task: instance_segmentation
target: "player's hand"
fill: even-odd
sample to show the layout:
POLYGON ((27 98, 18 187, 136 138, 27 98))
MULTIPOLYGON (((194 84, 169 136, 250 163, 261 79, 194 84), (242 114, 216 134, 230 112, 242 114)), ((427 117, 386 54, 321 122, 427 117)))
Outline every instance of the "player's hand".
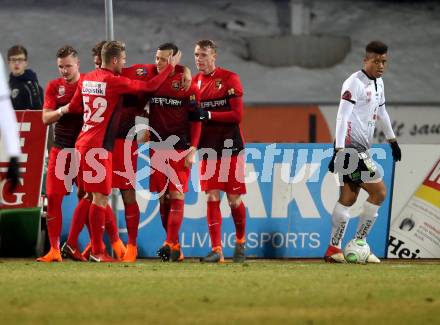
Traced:
POLYGON ((335 166, 342 167, 340 163, 343 159, 344 163, 344 165, 348 163, 346 160, 346 158, 349 158, 349 154, 348 157, 342 148, 335 148, 334 151, 333 155, 330 161, 328 166, 328 170, 333 173, 338 173, 337 167, 335 170, 335 166))
POLYGON ((11 157, 10 159, 7 173, 6 178, 9 184, 9 188, 11 192, 15 192, 14 191, 17 187, 19 183, 20 172, 19 171, 19 165, 18 158, 16 157, 11 157))
POLYGON ((330 161, 328 166, 328 170, 332 173, 334 173, 335 170, 334 170, 336 155, 337 152, 335 148, 333 154, 333 155, 330 161))
POLYGON ((179 65, 180 60, 182 56, 182 52, 179 50, 176 54, 169 57, 168 59, 168 63, 172 65, 174 68, 178 63, 179 65))
POLYGON ((184 161, 185 167, 190 169, 195 161, 196 148, 191 146, 188 150, 190 150, 189 151, 185 157, 185 163, 184 161))
POLYGON ((201 121, 206 121, 210 119, 211 117, 211 116, 210 112, 201 108, 198 108, 193 111, 191 111, 188 113, 188 117, 190 121, 194 122, 201 121))
POLYGON ((181 85, 182 83, 182 88, 184 91, 188 91, 189 90, 191 86, 192 80, 191 70, 187 67, 184 67, 184 73, 182 74, 181 85))
POLYGON ((390 143, 392 151, 393 160, 396 161, 400 161, 401 159, 401 150, 396 140, 392 141, 390 141, 390 143))
POLYGON ((60 107, 60 108, 57 109, 57 111, 60 117, 69 112, 69 103, 65 105, 60 107))

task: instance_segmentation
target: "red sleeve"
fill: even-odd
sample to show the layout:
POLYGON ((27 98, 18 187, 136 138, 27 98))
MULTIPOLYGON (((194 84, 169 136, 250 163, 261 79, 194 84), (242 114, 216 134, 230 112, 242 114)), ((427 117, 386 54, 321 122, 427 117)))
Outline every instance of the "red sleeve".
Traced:
POLYGON ((173 70, 171 65, 168 65, 166 69, 156 76, 151 79, 147 81, 136 80, 132 80, 122 76, 115 77, 114 81, 117 81, 113 85, 116 89, 115 91, 121 94, 135 94, 141 92, 154 92, 161 86, 168 76, 173 70))
POLYGON ((184 73, 185 69, 184 71, 184 66, 180 65, 176 65, 175 68, 175 73, 184 73))
POLYGON ((191 122, 191 146, 195 147, 197 148, 199 143, 201 132, 201 122, 199 121, 197 122, 191 122))
POLYGON ((229 105, 231 109, 231 111, 225 112, 210 112, 211 114, 211 120, 216 121, 229 123, 233 123, 240 124, 243 117, 243 104, 242 97, 234 97, 229 99, 229 105))
POLYGON ((78 85, 74 95, 71 100, 69 106, 69 113, 76 113, 81 114, 83 113, 82 98, 82 92, 81 94, 82 86, 82 81, 81 79, 78 83, 78 85))
MULTIPOLYGON (((192 83, 190 88, 188 92, 189 101, 188 110, 195 110, 200 104, 200 93, 198 89, 195 84, 196 83, 192 83)), ((201 132, 201 128, 202 124, 200 120, 196 122, 190 122, 191 132, 191 146, 196 147, 196 149, 199 143, 201 132)))
POLYGON ((47 86, 45 94, 44 101, 43 109, 54 110, 58 109, 57 108, 56 97, 56 91, 55 80, 54 80, 50 82, 49 82, 48 86, 47 86))
POLYGON ((216 121, 230 123, 240 123, 243 117, 243 102, 242 100, 243 90, 240 79, 237 74, 232 74, 228 80, 227 85, 227 94, 229 105, 231 110, 227 112, 211 112, 211 120, 216 121))

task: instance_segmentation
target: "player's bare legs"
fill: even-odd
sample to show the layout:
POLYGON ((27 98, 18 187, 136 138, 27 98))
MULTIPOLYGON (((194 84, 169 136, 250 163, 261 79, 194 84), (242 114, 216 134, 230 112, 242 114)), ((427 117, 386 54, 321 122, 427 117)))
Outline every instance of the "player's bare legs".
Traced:
POLYGON ((382 204, 386 197, 386 187, 383 181, 381 179, 381 181, 373 183, 364 183, 360 184, 360 187, 366 191, 369 195, 367 201, 371 203, 376 205, 380 205, 382 204))
POLYGON ((127 249, 122 260, 125 262, 135 262, 137 257, 137 243, 138 229, 140 217, 140 213, 138 205, 136 199, 136 193, 134 189, 128 189, 124 190, 120 190, 125 210, 125 216, 128 238, 127 249))
POLYGON ((230 206, 236 232, 236 245, 234 250, 233 261, 236 262, 244 262, 245 258, 245 239, 246 213, 246 209, 242 200, 240 194, 233 194, 227 193, 227 198, 229 206, 230 206))

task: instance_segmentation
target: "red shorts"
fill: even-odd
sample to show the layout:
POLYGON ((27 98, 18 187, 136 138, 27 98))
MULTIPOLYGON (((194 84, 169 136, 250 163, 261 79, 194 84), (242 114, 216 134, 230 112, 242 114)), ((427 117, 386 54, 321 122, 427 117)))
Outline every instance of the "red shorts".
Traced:
POLYGON ((160 193, 166 189, 169 191, 179 191, 185 193, 188 191, 188 181, 190 173, 190 169, 185 166, 185 158, 184 156, 176 161, 169 158, 174 154, 183 152, 180 150, 173 150, 171 154, 167 151, 163 150, 155 152, 154 150, 150 150, 150 161, 152 173, 150 176, 150 191, 160 193))
POLYGON ((127 149, 131 150, 127 154, 124 150, 125 139, 116 139, 114 147, 112 154, 112 165, 113 169, 112 182, 112 188, 117 188, 123 190, 135 189, 135 187, 137 164, 138 155, 136 151, 138 147, 136 141, 132 141, 131 145, 127 149))
POLYGON ((47 172, 46 181, 46 194, 61 194, 66 195, 72 191, 72 184, 76 182, 76 177, 79 169, 78 165, 74 166, 76 161, 73 157, 74 153, 74 149, 72 148, 66 149, 64 150, 56 147, 52 147, 49 154, 48 168, 47 172), (63 150, 61 154, 59 153, 63 150))
POLYGON ((216 190, 220 190, 230 194, 246 194, 245 175, 245 169, 244 156, 240 154, 239 156, 223 157, 217 160, 202 160, 200 167, 200 183, 202 191, 216 190))
POLYGON ((87 192, 98 193, 108 195, 111 193, 112 185, 112 153, 103 148, 97 148, 77 147, 77 149, 81 155, 80 158, 80 166, 78 176, 78 186, 87 192))

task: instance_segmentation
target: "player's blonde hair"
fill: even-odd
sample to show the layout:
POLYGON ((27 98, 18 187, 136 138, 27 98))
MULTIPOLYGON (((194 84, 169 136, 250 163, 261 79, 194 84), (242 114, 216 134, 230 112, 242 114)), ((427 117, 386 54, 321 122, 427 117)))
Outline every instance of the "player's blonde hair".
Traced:
POLYGON ((125 45, 123 42, 117 41, 107 41, 103 46, 101 52, 101 58, 103 63, 107 64, 111 63, 112 58, 121 56, 121 53, 125 51, 125 45))

